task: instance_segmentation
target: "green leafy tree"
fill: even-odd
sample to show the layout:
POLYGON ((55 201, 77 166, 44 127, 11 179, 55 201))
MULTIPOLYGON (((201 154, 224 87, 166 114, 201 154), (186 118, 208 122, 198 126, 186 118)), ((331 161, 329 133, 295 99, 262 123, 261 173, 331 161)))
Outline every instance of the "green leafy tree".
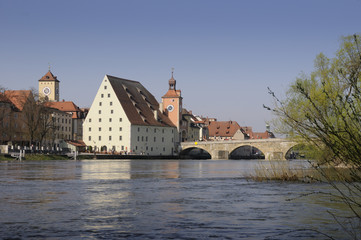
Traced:
POLYGON ((344 171, 338 171, 342 180, 336 184, 320 167, 318 169, 338 193, 336 197, 347 205, 353 215, 352 219, 356 221, 356 225, 353 223, 351 228, 345 228, 352 238, 357 239, 361 238, 361 117, 361 35, 342 37, 341 45, 334 58, 328 58, 322 53, 317 56, 315 62, 315 70, 309 75, 302 75, 291 85, 284 100, 279 99, 273 91, 268 89, 275 101, 274 107, 264 106, 276 115, 275 126, 279 132, 308 145, 314 149, 314 157, 319 160, 317 167, 325 163, 334 166, 344 166, 348 169, 346 177, 344 171))

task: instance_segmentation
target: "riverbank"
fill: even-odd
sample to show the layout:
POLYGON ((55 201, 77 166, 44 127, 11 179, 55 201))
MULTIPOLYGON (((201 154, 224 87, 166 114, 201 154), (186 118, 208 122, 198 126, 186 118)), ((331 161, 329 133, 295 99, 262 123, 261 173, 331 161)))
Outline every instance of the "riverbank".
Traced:
MULTIPOLYGON (((80 154, 76 156, 77 161, 78 160, 97 159, 179 159, 179 157, 177 156, 159 156, 137 155, 126 155, 96 154, 97 155, 91 154, 80 154)), ((22 161, 32 160, 74 160, 74 157, 66 155, 44 154, 26 154, 24 158, 22 158, 22 161)), ((0 161, 18 161, 18 159, 14 157, 13 157, 9 154, 0 154, 0 161)))

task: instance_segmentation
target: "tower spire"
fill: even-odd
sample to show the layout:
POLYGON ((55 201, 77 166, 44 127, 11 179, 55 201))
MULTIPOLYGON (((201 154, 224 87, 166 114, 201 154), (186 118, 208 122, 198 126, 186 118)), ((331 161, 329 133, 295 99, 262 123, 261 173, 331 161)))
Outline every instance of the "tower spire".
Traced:
POLYGON ((169 81, 169 90, 176 90, 176 81, 173 76, 174 72, 174 68, 172 68, 171 77, 171 79, 169 81))

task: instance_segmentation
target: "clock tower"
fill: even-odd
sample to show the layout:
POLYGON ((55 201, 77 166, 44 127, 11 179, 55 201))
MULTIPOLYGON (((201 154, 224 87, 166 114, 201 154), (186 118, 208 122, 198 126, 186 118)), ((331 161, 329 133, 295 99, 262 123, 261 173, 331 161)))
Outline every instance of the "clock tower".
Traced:
POLYGON ((45 98, 49 101, 59 101, 59 81, 56 76, 53 75, 50 70, 39 80, 39 97, 41 98, 45 98))
POLYGON ((182 117, 182 103, 181 90, 176 90, 176 81, 173 76, 173 68, 172 71, 172 75, 170 80, 169 81, 169 89, 167 93, 162 97, 162 101, 163 111, 167 114, 169 118, 172 122, 177 128, 178 132, 180 132, 181 123, 182 117))

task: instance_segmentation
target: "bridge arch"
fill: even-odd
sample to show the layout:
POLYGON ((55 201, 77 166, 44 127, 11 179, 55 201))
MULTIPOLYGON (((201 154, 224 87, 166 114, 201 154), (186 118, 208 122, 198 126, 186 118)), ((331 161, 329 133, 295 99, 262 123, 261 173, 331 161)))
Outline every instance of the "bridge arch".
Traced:
POLYGON ((289 149, 286 154, 286 159, 300 159, 309 157, 309 153, 310 149, 309 147, 305 147, 305 144, 301 143, 297 143, 299 144, 296 144, 289 149))
POLYGON ((198 147, 189 147, 187 148, 182 150, 179 155, 181 159, 210 159, 212 158, 210 153, 206 150, 204 148, 198 147))
POLYGON ((246 145, 248 144, 240 146, 234 148, 234 150, 229 153, 229 159, 264 159, 265 157, 263 152, 259 149, 258 148, 251 145, 246 145))

